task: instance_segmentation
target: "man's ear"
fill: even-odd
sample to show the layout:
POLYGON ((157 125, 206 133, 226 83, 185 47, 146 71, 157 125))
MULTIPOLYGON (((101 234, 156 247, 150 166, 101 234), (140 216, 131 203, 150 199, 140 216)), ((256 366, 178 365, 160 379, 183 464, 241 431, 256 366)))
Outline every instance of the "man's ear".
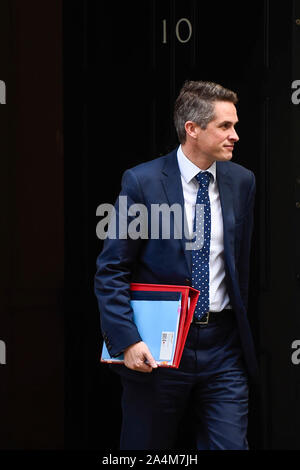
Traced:
POLYGON ((196 139, 201 129, 199 125, 192 121, 186 121, 185 124, 185 128, 186 134, 190 136, 191 138, 196 139))

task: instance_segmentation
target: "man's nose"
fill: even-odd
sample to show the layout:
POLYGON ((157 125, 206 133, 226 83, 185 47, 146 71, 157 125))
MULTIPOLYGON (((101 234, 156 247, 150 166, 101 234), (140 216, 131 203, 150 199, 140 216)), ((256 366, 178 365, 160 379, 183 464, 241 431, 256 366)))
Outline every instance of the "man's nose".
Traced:
POLYGON ((236 131, 234 130, 236 129, 232 129, 229 137, 230 140, 236 142, 239 140, 239 137, 236 131))

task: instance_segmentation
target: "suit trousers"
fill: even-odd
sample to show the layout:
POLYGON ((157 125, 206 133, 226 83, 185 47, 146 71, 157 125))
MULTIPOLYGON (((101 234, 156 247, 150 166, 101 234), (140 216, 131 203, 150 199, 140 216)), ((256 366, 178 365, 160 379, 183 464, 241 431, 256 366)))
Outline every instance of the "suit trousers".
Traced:
POLYGON ((179 368, 175 369, 159 367, 150 373, 143 373, 131 370, 123 366, 119 366, 122 386, 122 411, 123 415, 120 446, 120 450, 171 450, 175 448, 178 431, 188 407, 192 410, 192 417, 189 424, 194 430, 194 442, 191 442, 190 449, 207 450, 248 450, 247 436, 248 416, 248 381, 243 360, 241 347, 234 314, 229 310, 227 315, 221 315, 219 319, 204 327, 192 323, 189 332, 179 368))

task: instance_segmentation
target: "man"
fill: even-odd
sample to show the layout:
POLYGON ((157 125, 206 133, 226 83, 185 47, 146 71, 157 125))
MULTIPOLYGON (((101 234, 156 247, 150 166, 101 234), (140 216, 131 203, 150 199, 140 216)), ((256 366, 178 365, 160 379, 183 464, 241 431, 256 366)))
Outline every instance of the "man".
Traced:
POLYGON ((97 262, 98 269, 95 279, 95 290, 99 305, 103 337, 111 357, 124 352, 124 365, 111 366, 120 374, 123 390, 122 400, 123 420, 121 435, 121 449, 173 449, 179 425, 188 403, 193 407, 197 449, 247 449, 248 377, 256 377, 257 368, 252 339, 246 314, 250 246, 252 229, 255 180, 253 173, 239 165, 231 162, 234 146, 239 140, 235 127, 238 121, 236 108, 237 98, 235 93, 211 82, 191 81, 185 83, 175 103, 174 120, 180 144, 179 148, 167 155, 127 170, 123 175, 121 195, 126 196, 129 205, 142 202, 151 213, 151 204, 180 204, 184 211, 189 233, 179 240, 175 237, 168 239, 135 239, 129 238, 107 239, 97 262), (199 299, 191 325, 179 368, 170 369, 157 366, 147 346, 142 340, 132 319, 129 288, 131 282, 190 285, 200 290, 199 299), (199 249, 187 250, 187 239, 201 230, 205 240, 199 249), (195 216, 195 207, 204 207, 203 218, 195 216))

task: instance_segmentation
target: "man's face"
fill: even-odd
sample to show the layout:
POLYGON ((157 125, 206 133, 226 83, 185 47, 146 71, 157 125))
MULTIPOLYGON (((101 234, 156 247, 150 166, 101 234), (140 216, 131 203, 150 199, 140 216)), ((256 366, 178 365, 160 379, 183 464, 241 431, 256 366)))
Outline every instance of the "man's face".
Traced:
POLYGON ((212 161, 226 161, 231 160, 234 147, 234 145, 239 139, 235 129, 238 119, 235 105, 232 102, 218 101, 214 103, 215 107, 215 117, 207 126, 205 130, 201 129, 198 125, 196 143, 198 151, 206 158, 212 161))

